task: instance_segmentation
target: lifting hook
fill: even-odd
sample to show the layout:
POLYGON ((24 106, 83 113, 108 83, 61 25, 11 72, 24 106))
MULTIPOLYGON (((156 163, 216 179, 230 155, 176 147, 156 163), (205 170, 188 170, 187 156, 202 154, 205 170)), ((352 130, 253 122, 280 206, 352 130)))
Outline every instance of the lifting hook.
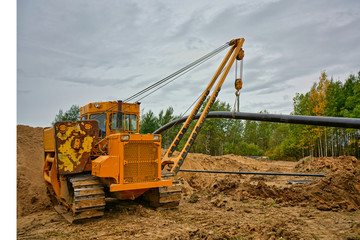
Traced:
POLYGON ((239 112, 240 99, 239 101, 240 92, 239 92, 242 88, 242 78, 243 66, 244 50, 241 48, 236 58, 235 73, 235 90, 236 88, 235 97, 236 95, 235 101, 233 114, 235 114, 235 105, 236 107, 236 111, 239 112), (240 64, 239 77, 237 73, 238 66, 238 61, 240 61, 240 64))

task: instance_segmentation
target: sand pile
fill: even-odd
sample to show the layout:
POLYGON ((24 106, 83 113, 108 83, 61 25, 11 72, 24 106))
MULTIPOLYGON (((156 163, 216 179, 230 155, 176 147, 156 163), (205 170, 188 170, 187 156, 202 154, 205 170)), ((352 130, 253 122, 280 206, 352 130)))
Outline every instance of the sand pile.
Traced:
POLYGON ((339 157, 329 157, 313 158, 309 157, 301 159, 295 167, 299 172, 315 172, 332 173, 336 172, 340 173, 345 172, 356 174, 360 169, 360 161, 354 157, 346 156, 341 156, 339 157))
POLYGON ((264 181, 259 181, 257 185, 254 185, 246 183, 242 184, 241 193, 237 192, 240 197, 257 198, 271 198, 284 205, 311 205, 321 210, 331 210, 335 211, 340 210, 354 211, 360 209, 360 185, 359 178, 347 173, 341 174, 343 175, 334 174, 318 182, 296 186, 281 188, 268 185, 264 181))
MULTIPOLYGON (((228 195, 232 196, 239 200, 256 199, 272 199, 278 203, 291 206, 298 205, 311 205, 321 210, 329 210, 336 211, 340 210, 353 211, 360 209, 360 161, 353 157, 346 157, 342 156, 337 158, 325 158, 303 159, 299 161, 290 172, 327 173, 327 178, 318 179, 310 184, 292 185, 286 185, 285 180, 282 186, 273 184, 269 181, 257 180, 253 177, 233 175, 227 175, 180 173, 189 186, 184 185, 184 192, 190 194, 202 192, 207 194, 210 199, 220 206, 219 196, 228 195)), ((253 161, 239 157, 235 158, 232 156, 213 157, 199 154, 191 154, 184 164, 184 168, 199 169, 211 169, 222 170, 247 169, 244 171, 253 171, 259 168, 255 166, 251 166, 253 163, 244 166, 244 161, 253 161)), ((278 171, 278 169, 268 169, 278 171)))
POLYGON ((50 206, 50 202, 46 192, 46 187, 42 176, 43 160, 43 128, 34 128, 22 125, 18 125, 17 128, 17 216, 23 216, 38 211, 42 210, 50 206))
POLYGON ((341 156, 336 158, 326 158, 302 159, 296 167, 300 171, 311 171, 327 173, 327 177, 321 181, 304 187, 305 193, 303 193, 304 197, 309 198, 313 197, 316 207, 322 210, 330 210, 345 209, 350 211, 359 210, 360 208, 360 161, 354 157, 346 156, 341 156))

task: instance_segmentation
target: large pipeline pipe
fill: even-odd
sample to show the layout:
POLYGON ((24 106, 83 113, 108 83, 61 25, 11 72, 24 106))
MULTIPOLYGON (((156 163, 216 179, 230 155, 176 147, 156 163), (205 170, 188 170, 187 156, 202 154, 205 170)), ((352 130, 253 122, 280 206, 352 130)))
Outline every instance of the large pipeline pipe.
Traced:
MULTIPOLYGON (((208 114, 207 118, 219 118, 234 119, 247 120, 262 121, 284 123, 298 124, 311 125, 333 127, 349 128, 360 129, 360 119, 358 118, 327 117, 310 116, 294 115, 270 114, 251 113, 241 112, 236 112, 234 115, 233 112, 223 111, 213 111, 208 114)), ((159 134, 178 124, 185 122, 188 116, 183 117, 175 120, 166 124, 152 133, 154 134, 159 134)), ((201 114, 196 114, 194 119, 198 119, 201 114)))

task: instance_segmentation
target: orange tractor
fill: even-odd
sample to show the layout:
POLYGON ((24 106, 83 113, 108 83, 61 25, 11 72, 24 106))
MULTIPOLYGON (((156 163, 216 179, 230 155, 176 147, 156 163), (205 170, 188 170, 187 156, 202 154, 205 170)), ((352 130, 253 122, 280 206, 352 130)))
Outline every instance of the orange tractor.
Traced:
MULTIPOLYGON (((179 205, 181 197, 181 187, 178 181, 174 179, 196 138, 211 107, 214 102, 227 75, 235 60, 242 60, 244 56, 242 48, 244 38, 231 40, 226 45, 231 47, 213 77, 195 105, 191 113, 167 151, 165 155, 161 160, 161 134, 139 134, 139 117, 140 103, 131 103, 119 101, 90 103, 80 108, 80 120, 75 123, 71 122, 56 122, 53 127, 44 129, 44 153, 45 157, 43 173, 50 195, 59 204, 54 207, 70 221, 101 216, 103 215, 106 203, 105 199, 109 196, 124 200, 129 199, 134 200, 140 196, 152 206, 160 209, 175 208, 179 205), (177 146, 189 127, 193 119, 207 98, 209 98, 203 111, 183 149, 178 157, 172 156, 177 146), (209 97, 210 91, 218 79, 218 83, 209 97)), ((237 78, 235 85, 239 86, 241 78, 237 78)))

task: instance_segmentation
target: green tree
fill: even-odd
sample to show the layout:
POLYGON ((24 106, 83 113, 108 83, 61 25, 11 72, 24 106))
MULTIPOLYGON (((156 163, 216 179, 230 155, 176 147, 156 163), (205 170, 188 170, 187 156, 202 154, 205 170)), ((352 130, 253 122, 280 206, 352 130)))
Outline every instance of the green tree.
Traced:
MULTIPOLYGON (((168 107, 165 111, 165 114, 163 110, 160 111, 157 118, 157 123, 159 127, 163 126, 168 123, 176 119, 181 117, 182 116, 175 117, 173 114, 174 111, 172 107, 168 107)), ((182 125, 176 125, 178 126, 174 126, 168 130, 163 133, 162 134, 162 147, 164 148, 168 148, 176 136, 181 126, 182 125)))
POLYGON ((269 145, 272 148, 276 148, 274 147, 278 146, 289 136, 290 132, 290 128, 288 124, 278 124, 277 128, 275 129, 270 138, 269 145))
POLYGON ((254 143, 252 144, 257 144, 258 138, 258 133, 259 135, 258 129, 258 125, 259 123, 255 121, 246 120, 245 123, 244 129, 243 136, 242 136, 245 143, 249 144, 254 143))
MULTIPOLYGON (((194 151, 212 155, 222 155, 224 152, 224 143, 226 140, 226 128, 231 124, 231 120, 225 119, 206 119, 199 134, 198 135, 196 140, 192 148, 193 153, 194 151)), ((230 105, 225 102, 219 101, 221 100, 216 100, 212 106, 210 111, 230 111, 231 109, 230 105)), ((203 111, 205 106, 208 101, 208 98, 202 107, 201 111, 203 111)))
MULTIPOLYGON (((294 110, 293 114, 300 115, 330 116, 335 117, 351 117, 356 118, 360 117, 360 71, 357 76, 353 75, 349 76, 344 83, 332 79, 328 80, 325 72, 322 72, 319 78, 319 82, 315 82, 310 91, 304 94, 297 93, 294 99, 294 110)), ((291 135, 295 135, 296 142, 302 147, 302 156, 309 154, 315 156, 336 156, 346 154, 359 156, 359 136, 358 131, 354 130, 337 128, 322 128, 311 126, 300 126, 291 131, 291 135)))
POLYGON ((224 144, 224 154, 229 154, 231 153, 236 154, 240 154, 237 147, 238 145, 242 140, 242 136, 244 129, 244 125, 243 121, 239 120, 230 120, 228 125, 226 127, 226 140, 224 144))
POLYGON ((140 133, 144 134, 153 132, 159 128, 158 121, 158 120, 155 115, 150 109, 147 113, 141 115, 140 126, 140 133))
MULTIPOLYGON (((257 130, 257 144, 261 150, 265 152, 269 147, 269 142, 272 135, 277 125, 276 123, 262 121, 258 123, 257 130)), ((268 114, 269 112, 265 110, 264 111, 260 111, 260 113, 264 114, 268 114)))
POLYGON ((173 112, 174 112, 173 108, 171 106, 166 109, 165 113, 165 115, 163 110, 160 111, 157 119, 159 127, 160 127, 172 121, 173 120, 174 120, 173 112))
POLYGON ((242 141, 238 144, 236 145, 234 151, 235 149, 236 154, 243 156, 262 156, 263 154, 263 153, 256 144, 252 143, 248 144, 242 141))
POLYGON ((357 77, 353 76, 355 75, 350 75, 350 76, 345 83, 343 87, 344 94, 346 99, 344 105, 341 110, 341 115, 345 117, 360 117, 360 72, 359 72, 357 77))
POLYGON ((345 96, 342 89, 343 85, 341 81, 337 81, 335 82, 331 79, 328 86, 326 94, 327 106, 326 104, 325 114, 326 116, 339 117, 342 115, 340 113, 342 108, 345 104, 346 97, 345 96))
POLYGON ((63 110, 60 109, 58 113, 55 117, 54 122, 53 120, 52 125, 59 121, 70 121, 74 122, 78 120, 79 120, 80 114, 80 107, 77 105, 72 105, 71 108, 64 113, 63 110))
POLYGON ((293 114, 296 115, 311 115, 310 112, 308 104, 310 95, 310 93, 302 94, 296 93, 295 97, 293 99, 293 106, 294 110, 293 114))

